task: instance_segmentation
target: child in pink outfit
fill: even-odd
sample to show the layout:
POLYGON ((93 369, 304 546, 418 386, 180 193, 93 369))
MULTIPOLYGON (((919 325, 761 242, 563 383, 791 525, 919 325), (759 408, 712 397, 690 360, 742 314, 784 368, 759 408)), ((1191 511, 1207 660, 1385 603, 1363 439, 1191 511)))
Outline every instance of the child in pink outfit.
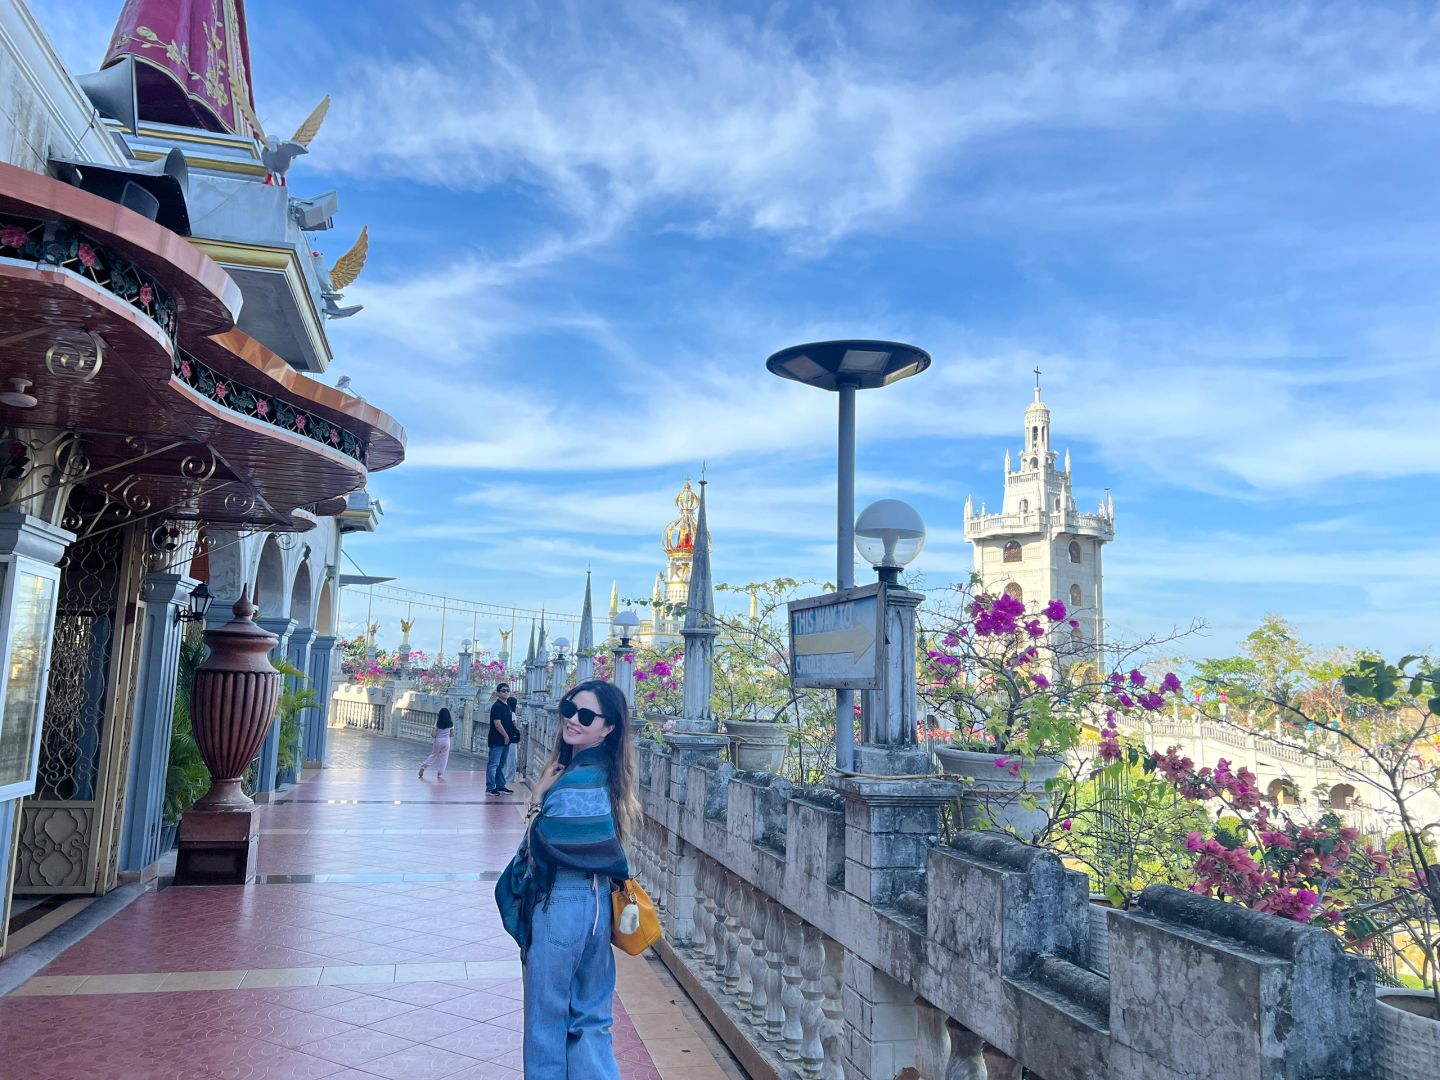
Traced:
POLYGON ((441 707, 435 727, 432 731, 432 751, 419 768, 419 778, 423 780, 426 769, 435 765, 437 779, 443 779, 448 762, 451 746, 451 739, 453 728, 453 721, 449 709, 441 707))

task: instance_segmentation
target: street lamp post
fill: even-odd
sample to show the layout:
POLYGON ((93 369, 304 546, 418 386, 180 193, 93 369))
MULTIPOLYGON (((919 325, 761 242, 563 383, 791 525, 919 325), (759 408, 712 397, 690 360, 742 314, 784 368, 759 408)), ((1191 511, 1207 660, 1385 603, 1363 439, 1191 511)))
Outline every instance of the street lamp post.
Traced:
POLYGON ((631 636, 640 626, 640 619, 633 611, 627 610, 618 613, 613 622, 612 627, 618 642, 612 649, 613 659, 613 683, 620 689, 628 704, 633 708, 634 665, 625 660, 632 652, 631 636))
MULTIPOLYGON (((864 340, 840 340, 796 345, 772 354, 765 365, 773 375, 838 393, 837 532, 836 589, 844 589, 854 586, 854 561, 855 395, 857 390, 880 388, 926 370, 932 361, 928 353, 914 346, 888 341, 864 340)), ((836 765, 842 772, 854 769, 853 725, 854 690, 836 691, 836 765)))

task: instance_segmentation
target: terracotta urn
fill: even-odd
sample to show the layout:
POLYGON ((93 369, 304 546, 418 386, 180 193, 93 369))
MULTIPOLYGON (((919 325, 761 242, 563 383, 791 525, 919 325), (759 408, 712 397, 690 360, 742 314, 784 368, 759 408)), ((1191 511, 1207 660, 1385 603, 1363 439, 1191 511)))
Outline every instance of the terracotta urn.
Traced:
POLYGON ((192 727, 199 750, 212 776, 212 787, 194 806, 199 810, 250 810, 255 803, 242 789, 242 776, 262 744, 274 718, 281 679, 267 656, 279 640, 254 622, 255 608, 244 589, 232 610, 235 617, 230 623, 205 631, 204 638, 211 653, 196 671, 192 696, 192 727))

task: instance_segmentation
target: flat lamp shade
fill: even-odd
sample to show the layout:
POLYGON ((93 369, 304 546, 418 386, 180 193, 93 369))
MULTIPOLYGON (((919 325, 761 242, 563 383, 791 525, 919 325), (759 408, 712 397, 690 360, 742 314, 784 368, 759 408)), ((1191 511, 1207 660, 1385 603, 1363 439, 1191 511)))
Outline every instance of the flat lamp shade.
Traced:
POLYGON ((767 358, 767 370, 780 377, 830 391, 846 388, 871 389, 882 387, 924 371, 932 363, 929 354, 914 346, 897 342, 866 339, 817 342, 794 346, 780 351, 767 358))
POLYGON ((862 511, 855 523, 856 548, 860 555, 875 568, 898 568, 906 566, 918 556, 925 543, 926 531, 922 520, 914 508, 901 500, 885 499, 871 504, 862 511))

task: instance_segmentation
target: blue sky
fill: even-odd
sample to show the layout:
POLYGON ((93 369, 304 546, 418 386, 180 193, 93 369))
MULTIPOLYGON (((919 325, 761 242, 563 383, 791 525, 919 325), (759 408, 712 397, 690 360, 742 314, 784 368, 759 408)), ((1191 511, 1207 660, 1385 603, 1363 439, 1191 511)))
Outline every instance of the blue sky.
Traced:
MULTIPOLYGON (((1201 619, 1210 627, 1186 651, 1225 654, 1269 611, 1287 615, 1311 641, 1406 651, 1433 648, 1439 637, 1440 307, 1440 17, 1432 4, 1117 4, 502 4, 315 0, 305 5, 251 3, 257 109, 269 129, 289 131, 327 91, 335 102, 318 140, 289 176, 299 196, 339 188, 343 213, 322 246, 337 256, 365 223, 372 237, 366 274, 345 296, 366 311, 332 328, 338 375, 409 428, 410 463, 370 483, 387 510, 381 532, 349 545, 363 567, 417 588, 496 603, 577 611, 588 563, 602 604, 614 578, 625 596, 648 595, 675 489, 706 460, 718 580, 833 576, 834 398, 769 377, 763 358, 793 342, 845 335, 910 340, 934 355, 929 373, 860 400, 858 504, 893 495, 914 503, 931 529, 918 566, 932 586, 963 577, 972 563, 960 521, 966 495, 999 504, 1005 447, 1017 447, 1035 365, 1042 367, 1057 448, 1071 448, 1082 510, 1114 489, 1118 535, 1106 553, 1106 600, 1113 636, 1142 636, 1201 619)), ((66 61, 82 72, 98 64, 119 0, 35 5, 66 61)), ((423 613, 416 641, 433 649, 439 622, 423 613)))

